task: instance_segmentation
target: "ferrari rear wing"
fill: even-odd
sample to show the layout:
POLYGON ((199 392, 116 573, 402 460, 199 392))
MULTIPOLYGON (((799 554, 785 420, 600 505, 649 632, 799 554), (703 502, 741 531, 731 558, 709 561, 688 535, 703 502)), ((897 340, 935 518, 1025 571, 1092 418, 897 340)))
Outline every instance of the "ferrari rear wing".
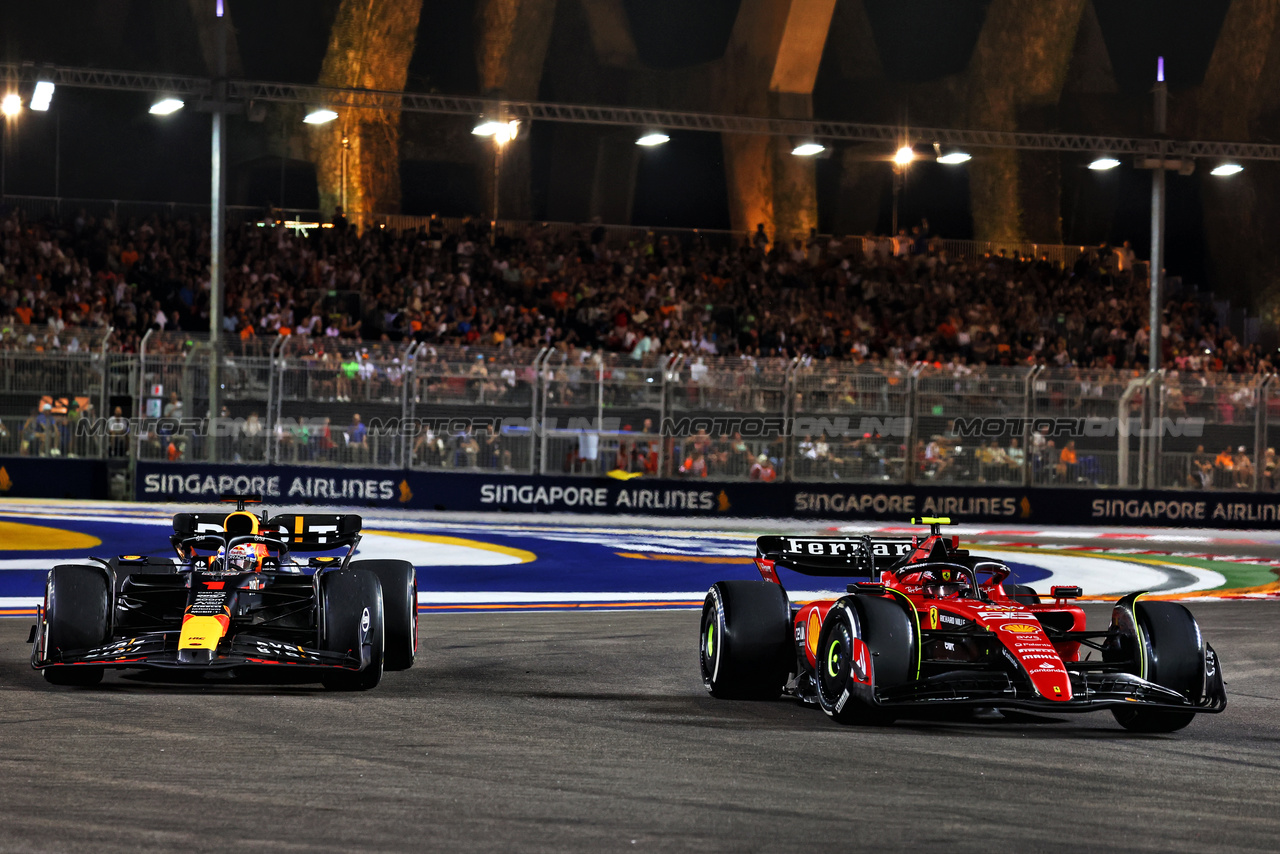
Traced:
POLYGON ((917 542, 915 538, 838 537, 769 535, 757 538, 757 562, 788 569, 810 576, 827 577, 866 576, 876 580, 882 570, 892 568, 910 555, 917 542))

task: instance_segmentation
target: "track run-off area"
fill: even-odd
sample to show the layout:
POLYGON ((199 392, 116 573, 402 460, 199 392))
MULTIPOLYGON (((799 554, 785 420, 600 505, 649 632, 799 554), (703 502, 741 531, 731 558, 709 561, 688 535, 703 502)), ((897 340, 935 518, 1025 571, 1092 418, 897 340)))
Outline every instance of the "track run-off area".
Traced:
MULTIPOLYGON (((1274 851, 1280 835, 1280 533, 1235 531, 1042 529, 952 526, 965 545, 1008 561, 1021 584, 1080 584, 1095 601, 1144 588, 1184 601, 1217 651, 1227 683, 1228 708, 1167 736, 1121 730, 1109 714, 960 716, 904 720, 887 727, 844 727, 796 701, 721 701, 706 694, 698 671, 698 616, 706 587, 722 578, 755 578, 754 537, 767 533, 907 533, 911 526, 836 527, 774 519, 701 525, 689 520, 366 512, 362 556, 408 558, 418 567, 421 609, 418 663, 363 694, 332 693, 315 685, 158 681, 114 671, 95 689, 55 688, 30 668, 27 635, 48 567, 92 555, 167 553, 171 512, 209 507, 0 501, 0 607, 14 619, 0 620, 0 851, 724 851, 836 850, 863 851, 1274 851)), ((786 575, 784 582, 796 600, 822 593, 813 579, 786 575)), ((1107 601, 1085 602, 1090 626, 1107 625, 1107 601)))
MULTIPOLYGON (((706 526, 679 519, 632 517, 474 515, 364 510, 364 533, 356 557, 408 559, 416 565, 421 610, 687 608, 700 606, 707 589, 717 580, 759 577, 752 561, 755 536, 779 533, 905 536, 925 529, 904 524, 835 526, 779 520, 750 520, 706 526)), ((1025 529, 958 525, 949 528, 965 545, 1005 561, 1013 571, 1013 581, 1047 591, 1052 584, 1079 584, 1087 599, 1110 599, 1143 588, 1162 598, 1280 598, 1280 534, 1174 529, 1025 529)), ((205 505, 152 505, 0 500, 0 615, 29 616, 42 598, 46 571, 56 564, 123 554, 173 555, 168 543, 172 513, 205 505)), ((796 602, 825 595, 820 580, 783 572, 783 584, 796 602)), ((306 508, 270 507, 269 512, 304 512, 306 508)))

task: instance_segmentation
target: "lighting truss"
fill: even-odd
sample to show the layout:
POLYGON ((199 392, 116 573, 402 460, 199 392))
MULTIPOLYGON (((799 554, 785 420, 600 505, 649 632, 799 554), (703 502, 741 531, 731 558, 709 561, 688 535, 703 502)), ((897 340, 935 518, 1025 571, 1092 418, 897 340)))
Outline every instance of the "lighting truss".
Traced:
MULTIPOLYGON (((323 104, 333 109, 370 109, 476 117, 499 112, 514 120, 700 131, 750 135, 786 136, 835 142, 880 143, 893 148, 900 146, 904 128, 894 125, 760 117, 640 108, 489 99, 433 94, 329 87, 261 81, 226 80, 227 103, 323 104)), ((1128 155, 1280 161, 1280 145, 1234 142, 1132 138, 1078 134, 912 127, 909 137, 921 143, 956 147, 1037 150, 1128 155)), ((168 94, 209 110, 228 107, 214 101, 214 81, 207 78, 149 73, 0 62, 0 79, 34 83, 38 74, 58 86, 168 94)))

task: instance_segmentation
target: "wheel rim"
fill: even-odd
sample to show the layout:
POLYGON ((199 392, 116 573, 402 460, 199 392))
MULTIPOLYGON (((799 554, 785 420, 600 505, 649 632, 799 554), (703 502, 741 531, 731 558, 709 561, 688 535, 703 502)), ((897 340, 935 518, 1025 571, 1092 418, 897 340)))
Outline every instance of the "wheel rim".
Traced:
POLYGON ((717 613, 713 607, 707 611, 705 617, 706 621, 705 630, 700 637, 700 658, 704 683, 710 689, 718 677, 718 662, 717 613))
POLYGON ((838 638, 832 641, 827 657, 827 664, 828 676, 834 679, 838 677, 840 670, 839 669, 843 655, 843 646, 840 639, 838 638))
POLYGON ((841 621, 833 627, 826 644, 826 653, 819 669, 818 687, 823 700, 830 705, 834 705, 850 680, 850 652, 853 648, 852 633, 847 622, 842 618, 836 617, 841 621))

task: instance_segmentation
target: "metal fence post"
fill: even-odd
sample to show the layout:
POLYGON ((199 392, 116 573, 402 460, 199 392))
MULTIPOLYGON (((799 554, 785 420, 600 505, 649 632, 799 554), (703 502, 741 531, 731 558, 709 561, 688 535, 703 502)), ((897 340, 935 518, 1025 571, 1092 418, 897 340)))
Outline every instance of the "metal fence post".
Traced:
MULTIPOLYGON (((100 407, 98 411, 99 420, 111 417, 107 411, 108 405, 108 388, 110 380, 110 367, 108 353, 108 344, 116 328, 109 326, 100 348, 99 357, 101 370, 100 407)), ((107 459, 108 438, 102 433, 99 437, 99 447, 97 457, 107 459)))
POLYGON ((1032 484, 1032 461, 1030 457, 1031 431, 1030 423, 1035 389, 1035 379, 1043 370, 1043 366, 1037 365, 1030 367, 1026 380, 1026 388, 1023 411, 1023 449, 1024 463, 1022 475, 1023 486, 1029 488, 1032 484))
POLYGON ((1167 401, 1164 389, 1165 369, 1161 368, 1155 375, 1154 381, 1157 386, 1155 399, 1158 403, 1157 411, 1151 426, 1153 435, 1150 440, 1152 444, 1151 457, 1153 488, 1163 488, 1162 470, 1163 450, 1166 420, 1167 401))
MULTIPOLYGON (((154 332, 155 328, 150 328, 143 337, 139 345, 138 362, 137 414, 140 422, 145 418, 146 381, 147 377, 146 366, 146 350, 148 341, 154 332)), ((135 434, 133 442, 128 443, 132 449, 130 466, 136 470, 136 462, 141 454, 141 445, 143 438, 141 434, 135 434)))
POLYGON ((597 437, 597 455, 599 451, 600 435, 603 429, 604 389, 604 360, 601 353, 597 352, 594 356, 597 363, 597 416, 595 430, 597 437))
POLYGON ((1118 430, 1118 485, 1123 488, 1141 485, 1141 464, 1139 468, 1138 484, 1130 484, 1129 479, 1131 462, 1130 455, 1131 421, 1130 412, 1133 395, 1146 384, 1146 375, 1130 380, 1120 398, 1117 406, 1118 430))
MULTIPOLYGON (((412 458, 412 442, 407 427, 416 412, 416 354, 421 342, 414 341, 406 350, 403 356, 401 380, 401 421, 399 433, 400 468, 409 469, 412 458)), ((416 429, 412 437, 417 435, 416 429)))
POLYGON ((531 397, 530 426, 528 439, 529 445, 529 453, 528 474, 536 474, 539 470, 541 445, 542 425, 539 416, 539 403, 541 395, 541 364, 545 357, 551 352, 551 348, 543 347, 538 350, 532 362, 532 375, 530 379, 531 397))
MULTIPOLYGON (((279 336, 271 345, 268 351, 268 377, 267 382, 266 421, 269 425, 279 401, 277 386, 278 379, 277 362, 277 349, 283 349, 283 345, 286 340, 286 336, 279 336)), ((271 441, 271 436, 269 432, 264 438, 262 455, 264 464, 272 462, 271 441)))
POLYGON ((275 345, 271 348, 273 368, 272 380, 278 383, 277 389, 272 402, 274 407, 269 409, 266 416, 264 443, 265 454, 268 463, 280 463, 280 452, 278 431, 282 418, 282 414, 285 380, 288 368, 287 350, 291 336, 281 338, 279 352, 275 353, 275 345))
POLYGON ((541 385, 541 412, 538 421, 539 452, 538 471, 547 474, 547 463, 548 441, 546 424, 550 377, 546 372, 551 369, 547 366, 554 349, 548 348, 545 356, 536 371, 536 384, 541 385))
POLYGON ((918 442, 919 414, 918 378, 922 368, 918 363, 912 367, 907 376, 907 410, 910 415, 910 427, 908 432, 907 443, 904 456, 904 484, 913 484, 915 480, 915 465, 916 447, 918 442))
POLYGON ((787 482, 793 481, 792 470, 795 464, 793 450, 794 442, 793 427, 795 414, 794 399, 796 384, 796 374, 802 357, 797 356, 791 360, 784 375, 782 408, 781 415, 783 420, 782 441, 783 446, 782 455, 783 472, 782 481, 787 482))
POLYGON ((657 472, 661 473, 664 469, 665 459, 665 448, 667 432, 667 410, 668 396, 670 392, 669 379, 672 366, 678 357, 672 354, 667 354, 658 361, 661 366, 661 378, 658 433, 659 438, 658 445, 657 472))
POLYGON ((1277 376, 1269 373, 1257 386, 1257 400, 1255 412, 1254 475, 1252 487, 1253 491, 1260 491, 1262 484, 1261 476, 1264 466, 1266 446, 1267 418, 1267 396, 1270 385, 1277 376))

